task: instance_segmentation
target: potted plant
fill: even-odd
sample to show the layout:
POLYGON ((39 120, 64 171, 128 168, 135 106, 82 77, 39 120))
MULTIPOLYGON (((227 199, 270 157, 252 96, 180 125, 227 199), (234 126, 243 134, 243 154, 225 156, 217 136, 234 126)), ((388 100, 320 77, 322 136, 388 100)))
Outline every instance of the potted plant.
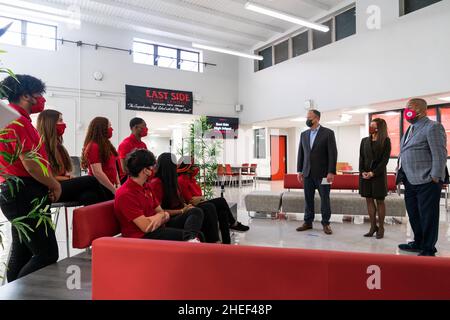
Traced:
POLYGON ((189 137, 186 139, 180 155, 193 157, 195 162, 199 167, 200 173, 197 177, 197 181, 201 187, 203 194, 206 199, 211 199, 215 197, 214 192, 214 186, 217 180, 217 158, 221 150, 222 146, 221 142, 215 139, 212 139, 213 135, 212 125, 208 124, 206 116, 201 116, 200 118, 192 122, 189 127, 189 137))

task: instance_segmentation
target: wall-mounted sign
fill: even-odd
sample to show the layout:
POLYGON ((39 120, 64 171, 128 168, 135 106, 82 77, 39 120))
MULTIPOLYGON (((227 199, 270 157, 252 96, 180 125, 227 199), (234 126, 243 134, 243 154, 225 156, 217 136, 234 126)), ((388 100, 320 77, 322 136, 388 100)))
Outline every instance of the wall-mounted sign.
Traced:
POLYGON ((173 113, 192 114, 193 112, 193 96, 192 92, 171 90, 167 89, 154 88, 126 85, 126 109, 140 111, 173 113))
POLYGON ((238 137, 239 118, 216 117, 207 116, 207 121, 209 125, 211 125, 214 131, 214 137, 218 138, 222 137, 225 139, 237 139, 238 137))

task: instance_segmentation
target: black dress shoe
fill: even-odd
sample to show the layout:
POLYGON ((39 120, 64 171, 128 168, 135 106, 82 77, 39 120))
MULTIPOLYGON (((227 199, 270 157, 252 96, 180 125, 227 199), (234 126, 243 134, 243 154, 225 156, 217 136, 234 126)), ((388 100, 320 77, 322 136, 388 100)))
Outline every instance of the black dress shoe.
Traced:
POLYGON ((420 246, 416 243, 414 242, 410 242, 406 244, 402 244, 398 245, 399 249, 404 251, 413 252, 421 252, 422 250, 420 246))
POLYGON ((434 257, 435 255, 435 253, 427 251, 421 251, 418 256, 427 256, 434 257))
POLYGON ((230 226, 230 229, 237 231, 244 232, 249 230, 249 227, 239 222, 236 223, 238 224, 230 226))

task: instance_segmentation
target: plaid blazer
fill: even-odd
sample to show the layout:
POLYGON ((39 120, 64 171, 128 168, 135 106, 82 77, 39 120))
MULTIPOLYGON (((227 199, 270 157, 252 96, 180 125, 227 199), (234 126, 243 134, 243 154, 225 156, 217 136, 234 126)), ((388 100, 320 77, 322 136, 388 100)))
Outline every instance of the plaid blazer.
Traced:
POLYGON ((431 182, 433 178, 438 178, 443 182, 446 176, 447 150, 447 138, 445 129, 440 123, 430 120, 428 117, 424 117, 414 124, 414 129, 411 136, 405 144, 406 133, 401 140, 399 161, 401 162, 401 167, 409 182, 413 185, 425 184, 431 182))

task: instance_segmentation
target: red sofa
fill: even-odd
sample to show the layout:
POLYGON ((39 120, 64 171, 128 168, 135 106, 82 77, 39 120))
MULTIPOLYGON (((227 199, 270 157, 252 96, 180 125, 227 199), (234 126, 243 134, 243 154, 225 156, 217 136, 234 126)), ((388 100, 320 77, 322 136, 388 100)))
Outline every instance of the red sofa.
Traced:
POLYGON ((72 240, 74 248, 82 249, 89 248, 95 239, 108 236, 112 237, 120 234, 120 225, 114 213, 114 201, 110 201, 106 202, 100 203, 94 205, 78 208, 74 210, 73 217, 73 235, 72 240))
MULTIPOLYGON (((342 190, 359 190, 359 175, 344 174, 342 175, 336 175, 333 184, 331 185, 331 189, 342 190)), ((292 189, 303 189, 303 182, 299 182, 297 174, 286 174, 284 177, 284 188, 289 190, 292 189)), ((388 189, 389 191, 394 192, 397 190, 396 181, 395 175, 387 175, 388 189)))
POLYGON ((210 244, 196 244, 183 242, 114 238, 104 238, 93 241, 92 296, 95 300, 110 299, 203 300, 254 300, 343 299, 355 299, 359 300, 378 299, 450 299, 450 259, 406 256, 325 251, 243 246, 230 246, 210 244), (377 266, 379 272, 374 277, 371 266, 377 266), (371 281, 378 276, 378 280, 371 281))

